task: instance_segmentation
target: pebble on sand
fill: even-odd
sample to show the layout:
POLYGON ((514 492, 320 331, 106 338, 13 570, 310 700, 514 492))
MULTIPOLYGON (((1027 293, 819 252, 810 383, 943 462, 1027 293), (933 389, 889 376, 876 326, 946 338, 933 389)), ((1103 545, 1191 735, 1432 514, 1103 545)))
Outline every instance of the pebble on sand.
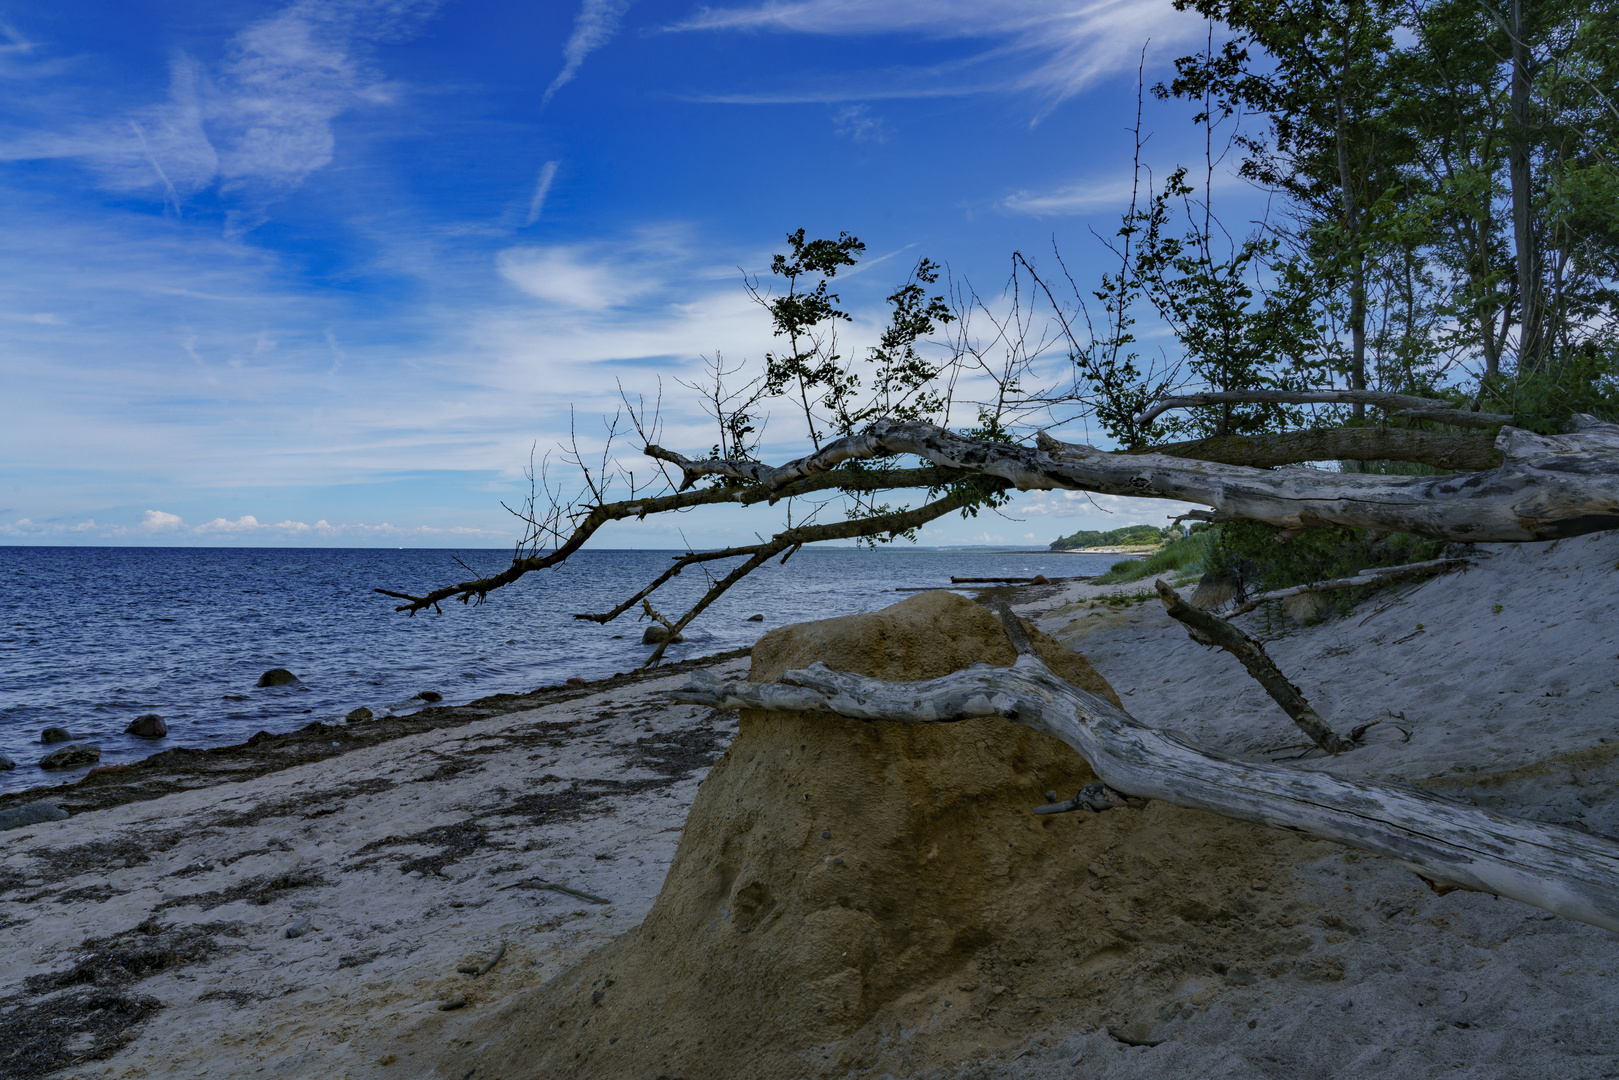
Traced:
POLYGON ((41 801, 10 808, 0 811, 0 831, 41 823, 66 819, 70 816, 68 812, 51 803, 41 801))

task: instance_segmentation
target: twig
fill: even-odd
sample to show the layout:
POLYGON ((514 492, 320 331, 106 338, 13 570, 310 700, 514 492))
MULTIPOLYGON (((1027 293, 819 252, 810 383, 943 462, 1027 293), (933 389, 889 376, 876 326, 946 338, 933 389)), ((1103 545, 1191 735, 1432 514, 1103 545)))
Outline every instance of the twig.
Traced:
POLYGON ((1472 560, 1465 558, 1446 558, 1387 567, 1362 569, 1354 577, 1322 581, 1276 590, 1254 597, 1233 611, 1230 617, 1234 618, 1251 611, 1263 604, 1301 594, 1383 583, 1391 578, 1429 571, 1443 571, 1469 564, 1472 560))
POLYGON ((610 900, 587 892, 556 883, 546 882, 537 878, 524 880, 505 887, 506 889, 517 888, 552 891, 567 894, 591 902, 601 904, 611 904, 610 900))
POLYGON ((1323 721, 1297 687, 1289 682, 1260 644, 1226 621, 1185 602, 1160 578, 1155 584, 1159 596, 1170 616, 1185 625, 1193 640, 1205 645, 1220 647, 1238 658, 1250 673, 1318 747, 1334 755, 1351 748, 1353 744, 1338 735, 1323 721))

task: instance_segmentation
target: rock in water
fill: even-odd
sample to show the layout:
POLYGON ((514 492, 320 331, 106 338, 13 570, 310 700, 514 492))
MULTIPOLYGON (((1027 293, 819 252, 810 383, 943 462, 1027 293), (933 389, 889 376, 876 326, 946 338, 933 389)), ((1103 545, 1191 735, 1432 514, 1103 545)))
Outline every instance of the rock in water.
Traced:
POLYGON ((764 615, 761 613, 749 617, 744 621, 755 622, 764 622, 764 615))
POLYGON ((351 711, 346 715, 345 720, 348 723, 360 723, 369 721, 374 719, 374 713, 368 708, 360 707, 351 711))
MULTIPOLYGON (((1048 788, 1071 794, 1096 777, 1071 747, 998 718, 934 725, 863 722, 828 715, 742 712, 737 737, 699 789, 660 895, 642 924, 464 1032, 478 1050, 469 1058, 462 1042, 444 1052, 444 1075, 652 1076, 953 1075, 962 1060, 999 1054, 1056 1025, 1080 1031, 1158 1017, 1179 986, 1220 988, 1209 962, 1285 972, 1311 938, 1284 905, 1300 903, 1287 862, 1311 847, 1294 835, 1153 801, 1142 807, 1035 817, 1048 788)), ((936 677, 979 661, 1009 666, 1015 655, 993 613, 953 593, 930 591, 882 611, 778 628, 753 647, 751 679, 767 680, 820 659, 835 668, 904 682, 936 677)), ((1117 697, 1083 658, 1033 631, 1039 654, 1063 677, 1112 701, 1117 697)))
POLYGON ((39 762, 39 768, 50 770, 70 769, 93 764, 100 760, 101 752, 100 747, 89 744, 78 744, 65 746, 46 755, 39 762))
POLYGON ((126 733, 138 737, 151 739, 162 738, 168 734, 168 729, 164 718, 157 714, 145 714, 133 720, 126 729, 126 733))
POLYGON ((295 675, 285 668, 275 668, 267 671, 261 675, 257 682, 257 687, 272 687, 292 684, 300 681, 295 675))
POLYGON ((41 823, 66 819, 70 816, 68 812, 53 804, 46 802, 35 802, 16 807, 0 810, 0 831, 41 823))
MULTIPOLYGON (((660 624, 654 623, 646 628, 643 634, 642 643, 653 645, 660 644, 669 639, 670 633, 668 628, 660 624)), ((674 634, 672 643, 679 643, 685 641, 682 634, 674 634)))
POLYGON ((428 703, 435 703, 443 700, 443 695, 437 691, 428 690, 417 693, 416 698, 428 703))
POLYGON ((40 742, 47 745, 70 741, 74 739, 73 735, 65 729, 60 727, 47 727, 41 732, 40 742))
POLYGON ((15 761, 3 755, 0 755, 0 771, 8 771, 14 769, 16 765, 15 761))

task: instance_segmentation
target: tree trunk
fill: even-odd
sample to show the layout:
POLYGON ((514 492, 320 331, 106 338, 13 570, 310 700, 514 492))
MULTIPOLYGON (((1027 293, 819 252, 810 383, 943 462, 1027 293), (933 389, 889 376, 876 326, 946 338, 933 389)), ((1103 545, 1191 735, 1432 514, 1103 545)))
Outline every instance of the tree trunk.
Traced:
POLYGON ((1448 801, 1422 791, 1233 759, 1141 724, 1118 707, 1061 679, 1033 654, 1016 619, 1004 619, 1022 654, 1011 669, 981 664, 926 682, 892 683, 834 671, 819 663, 766 684, 720 680, 700 670, 675 699, 720 708, 826 712, 859 719, 933 724, 995 715, 1056 737, 1079 751, 1106 785, 1129 796, 1153 798, 1234 818, 1303 832, 1399 860, 1432 880, 1509 897, 1584 922, 1619 931, 1619 845, 1607 839, 1448 801))
POLYGON ((1509 176, 1512 201, 1520 314, 1519 372, 1531 372, 1538 364, 1541 352, 1543 321, 1538 243, 1533 222, 1530 115, 1531 95, 1531 56, 1526 38, 1527 26, 1523 11, 1523 0, 1512 0, 1510 11, 1510 30, 1512 67, 1510 101, 1512 134, 1509 149, 1509 176))
POLYGON ((999 477, 1022 490, 1062 489, 1179 500, 1208 506, 1225 515, 1268 522, 1288 531, 1328 525, 1407 532, 1434 539, 1463 542, 1518 542, 1555 539, 1619 527, 1619 426, 1580 415, 1574 434, 1545 436, 1506 426, 1495 440, 1504 462, 1492 471, 1435 477, 1334 474, 1307 468, 1261 469, 1152 454, 1110 454, 1088 446, 1061 443, 1041 433, 1038 448, 974 441, 928 423, 879 421, 868 433, 833 441, 816 453, 780 467, 718 459, 692 461, 653 445, 646 453, 681 466, 687 487, 705 475, 723 475, 778 488, 830 470, 845 461, 913 454, 942 466, 999 477))

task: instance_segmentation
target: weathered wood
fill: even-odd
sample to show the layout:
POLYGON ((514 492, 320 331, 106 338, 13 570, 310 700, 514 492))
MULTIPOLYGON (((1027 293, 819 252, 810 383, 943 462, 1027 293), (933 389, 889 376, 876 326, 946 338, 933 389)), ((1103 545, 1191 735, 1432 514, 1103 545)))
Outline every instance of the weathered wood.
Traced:
POLYGON ((1259 643, 1225 620, 1186 603, 1161 579, 1154 584, 1168 615, 1185 625, 1191 639, 1203 645, 1221 648, 1236 657, 1274 700, 1318 747, 1334 755, 1351 748, 1353 744, 1335 733, 1313 708, 1298 687, 1289 681, 1259 643))
POLYGON ((1455 426, 1489 428, 1511 423, 1513 416, 1469 411, 1443 400, 1376 390, 1254 390, 1245 390, 1205 392, 1161 398, 1134 419, 1137 426, 1143 426, 1165 412, 1173 409, 1221 404, 1252 403, 1293 404, 1360 404, 1385 409, 1390 415, 1431 420, 1455 426))
POLYGON ((824 712, 871 721, 937 723, 996 716, 1056 737, 1079 751, 1106 785, 1129 796, 1155 798, 1237 819, 1296 830, 1402 861, 1429 879, 1509 897, 1573 919, 1619 932, 1619 844, 1600 837, 1456 803, 1419 790, 1235 759, 1144 725, 1099 696, 1079 689, 1057 676, 1031 653, 1022 653, 1010 669, 980 664, 938 679, 911 683, 893 683, 834 671, 819 663, 764 684, 720 680, 703 670, 674 695, 676 700, 727 709, 824 712))
POLYGON ((1465 558, 1445 558, 1379 568, 1360 569, 1354 577, 1327 580, 1271 591, 1250 599, 1230 613, 1232 618, 1248 613, 1265 603, 1280 600, 1304 593, 1326 591, 1366 585, 1382 584, 1393 578, 1431 571, 1441 572, 1467 565, 1473 560, 1465 558))
POLYGON ((799 482, 849 460, 912 454, 945 467, 1001 478, 1021 490, 1063 489, 1180 500, 1208 506, 1225 515, 1268 522, 1290 531, 1329 525, 1407 532, 1435 539, 1468 542, 1520 542, 1561 538, 1619 527, 1619 426, 1581 415, 1572 434, 1546 436, 1516 428, 1504 427, 1495 440, 1504 462, 1491 471, 1435 477, 1329 473, 1307 468, 1262 469, 1149 454, 1113 454, 1040 435, 1036 447, 978 442, 928 423, 878 421, 869 432, 833 441, 812 454, 777 468, 754 462, 715 459, 692 461, 652 446, 647 452, 681 466, 687 487, 705 475, 722 475, 775 487, 799 482))
POLYGON ((1239 435, 1214 436, 1184 442, 1152 446, 1131 453, 1148 453, 1263 468, 1317 461, 1364 461, 1387 460, 1419 463, 1448 470, 1475 471, 1497 467, 1502 460, 1491 436, 1482 432, 1450 432, 1403 428, 1361 427, 1339 427, 1239 435))

